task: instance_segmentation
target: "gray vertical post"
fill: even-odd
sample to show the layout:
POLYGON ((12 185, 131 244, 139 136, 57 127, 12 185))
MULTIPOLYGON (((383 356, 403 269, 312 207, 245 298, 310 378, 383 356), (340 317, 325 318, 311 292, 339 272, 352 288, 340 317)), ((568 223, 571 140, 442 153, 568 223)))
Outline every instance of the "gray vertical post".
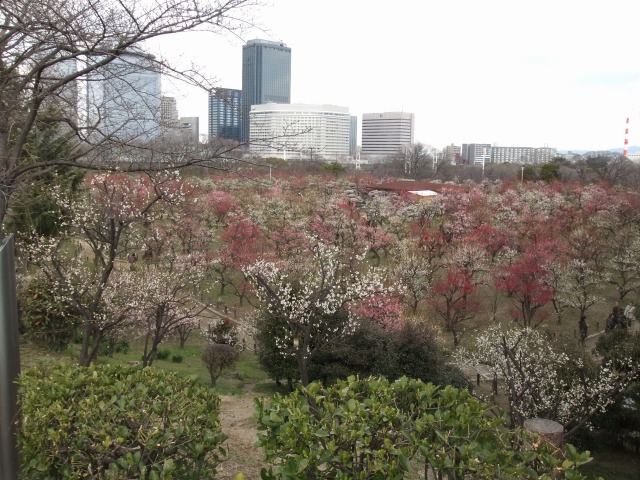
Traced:
POLYGON ((18 479, 19 461, 19 455, 17 443, 18 409, 17 404, 17 381, 20 370, 19 352, 18 323, 15 276, 13 235, 0 241, 0 478, 4 480, 14 480, 18 479))

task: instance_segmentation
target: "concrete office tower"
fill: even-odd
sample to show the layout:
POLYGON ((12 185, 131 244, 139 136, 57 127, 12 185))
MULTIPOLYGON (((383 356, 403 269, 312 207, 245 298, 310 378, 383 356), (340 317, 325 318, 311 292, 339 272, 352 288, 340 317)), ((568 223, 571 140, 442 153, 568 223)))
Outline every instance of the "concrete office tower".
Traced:
POLYGON ((456 165, 461 163, 461 147, 451 144, 452 145, 444 146, 443 151, 444 161, 448 163, 456 165))
POLYGON ((88 125, 93 131, 94 140, 109 139, 121 141, 147 142, 158 137, 160 133, 161 97, 161 76, 160 69, 153 56, 142 53, 127 53, 87 76, 87 117, 88 125))
POLYGON ((351 120, 348 107, 329 105, 283 104, 269 103, 252 106, 250 114, 250 151, 265 158, 272 157, 286 159, 323 159, 331 162, 340 160, 349 155, 349 147, 351 120))
POLYGON ((199 141, 199 117, 181 117, 178 124, 181 138, 186 141, 191 143, 199 141))
POLYGON ((550 162, 556 155, 556 148, 544 147, 537 148, 531 147, 507 147, 497 146, 493 145, 491 149, 491 161, 494 163, 514 163, 537 164, 550 162))
POLYGON ((161 99, 161 123, 163 127, 168 128, 174 128, 178 126, 179 118, 176 99, 174 97, 162 96, 161 99))
POLYGON ((248 41, 243 47, 242 80, 242 105, 241 128, 241 140, 247 142, 250 137, 250 125, 249 114, 253 105, 271 103, 288 104, 291 100, 291 49, 281 42, 256 39, 248 41))
POLYGON ((209 109, 208 113, 209 123, 208 131, 209 139, 216 137, 234 140, 241 141, 241 112, 242 90, 223 88, 217 88, 209 92, 209 109))
POLYGON ((367 113, 363 114, 362 123, 362 154, 372 156, 383 156, 394 155, 404 146, 413 144, 414 140, 414 114, 403 112, 386 112, 384 113, 367 113))

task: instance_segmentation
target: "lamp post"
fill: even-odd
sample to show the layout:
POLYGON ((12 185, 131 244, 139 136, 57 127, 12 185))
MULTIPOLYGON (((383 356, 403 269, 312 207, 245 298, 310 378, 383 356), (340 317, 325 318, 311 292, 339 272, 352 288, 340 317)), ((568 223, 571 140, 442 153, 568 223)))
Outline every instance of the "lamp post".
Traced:
POLYGON ((484 180, 485 165, 486 151, 486 147, 483 147, 482 164, 482 177, 484 180))
POLYGON ((17 436, 19 413, 17 402, 17 387, 16 382, 20 373, 19 350, 18 323, 15 277, 14 248, 13 235, 4 239, 0 238, 0 277, 2 281, 0 285, 0 477, 4 480, 17 480, 20 463, 17 436))

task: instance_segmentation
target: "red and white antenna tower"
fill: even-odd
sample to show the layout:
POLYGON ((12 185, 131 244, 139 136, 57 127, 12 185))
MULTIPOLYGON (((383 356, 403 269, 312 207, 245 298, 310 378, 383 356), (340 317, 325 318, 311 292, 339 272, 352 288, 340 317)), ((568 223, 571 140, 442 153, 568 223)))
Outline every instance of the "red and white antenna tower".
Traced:
POLYGON ((624 141, 623 156, 627 156, 628 154, 628 137, 629 123, 629 119, 627 116, 626 121, 625 136, 624 141))

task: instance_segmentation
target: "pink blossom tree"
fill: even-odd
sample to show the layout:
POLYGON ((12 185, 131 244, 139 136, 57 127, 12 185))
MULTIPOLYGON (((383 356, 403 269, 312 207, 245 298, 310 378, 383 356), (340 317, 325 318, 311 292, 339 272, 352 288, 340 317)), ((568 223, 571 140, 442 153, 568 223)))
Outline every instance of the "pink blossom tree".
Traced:
POLYGON ((230 217, 229 222, 223 231, 220 238, 222 243, 221 248, 211 263, 210 268, 216 276, 217 281, 220 285, 220 294, 224 295, 226 286, 238 286, 235 290, 240 296, 241 302, 246 294, 246 290, 243 286, 244 280, 242 269, 256 260, 263 248, 262 232, 259 226, 250 220, 239 215, 230 217))

